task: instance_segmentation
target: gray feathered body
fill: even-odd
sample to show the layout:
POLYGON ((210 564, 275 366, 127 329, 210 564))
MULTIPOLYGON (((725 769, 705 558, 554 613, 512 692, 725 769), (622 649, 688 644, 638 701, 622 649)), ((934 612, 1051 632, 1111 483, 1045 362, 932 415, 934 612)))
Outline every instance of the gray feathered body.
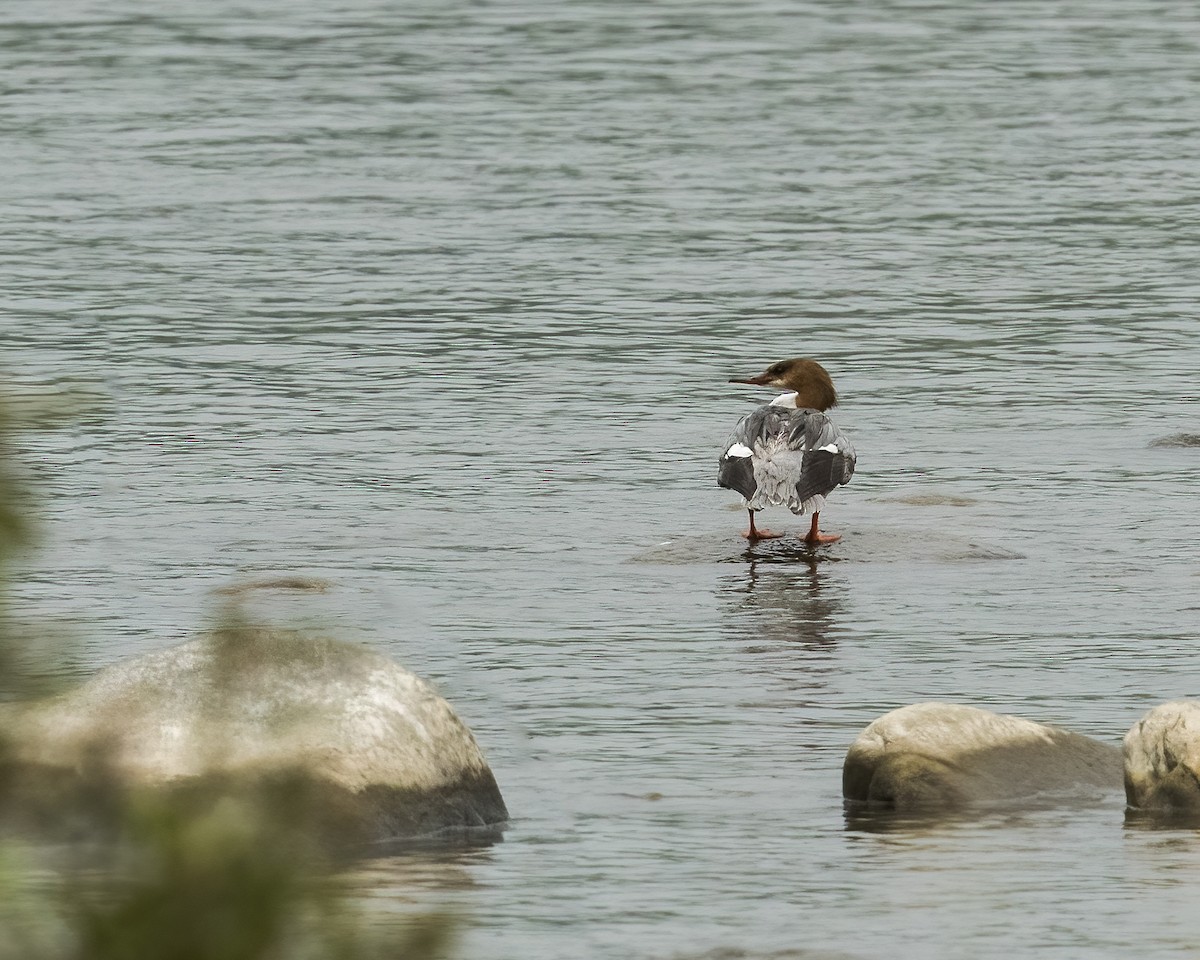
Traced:
POLYGON ((838 486, 848 483, 854 473, 856 454, 849 440, 825 414, 817 410, 783 405, 786 395, 772 404, 760 407, 741 419, 735 428, 719 460, 718 485, 741 493, 749 510, 759 510, 768 505, 784 505, 797 514, 821 512, 828 494, 838 486))

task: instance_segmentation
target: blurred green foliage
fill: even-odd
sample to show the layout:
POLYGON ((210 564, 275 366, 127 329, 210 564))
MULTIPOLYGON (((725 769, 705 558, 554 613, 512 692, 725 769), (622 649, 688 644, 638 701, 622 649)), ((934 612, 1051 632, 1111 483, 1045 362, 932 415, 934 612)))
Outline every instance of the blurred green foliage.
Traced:
POLYGON ((12 563, 19 551, 32 543, 33 536, 28 514, 25 492, 17 474, 17 461, 14 448, 15 440, 14 418, 9 404, 0 399, 0 672, 5 687, 12 688, 18 675, 13 655, 14 633, 11 623, 10 598, 8 586, 12 563))
MULTIPOLYGON (((427 915, 386 931, 371 926, 340 879, 336 864, 315 840, 314 809, 299 784, 294 795, 242 791, 199 804, 180 802, 178 796, 144 789, 127 789, 115 781, 99 794, 85 798, 106 808, 115 824, 112 837, 86 839, 64 850, 61 844, 48 851, 7 831, 0 833, 0 960, 318 960, 365 960, 384 957, 429 960, 449 955, 456 924, 449 916, 427 915)), ((17 668, 19 639, 11 618, 9 585, 14 557, 34 544, 30 497, 16 464, 16 431, 30 422, 0 395, 0 665, 8 695, 28 690, 17 668)), ((0 727, 0 777, 9 777, 3 731, 0 727)), ((231 612, 227 629, 236 631, 236 614, 231 612)))
POLYGON ((229 799, 200 814, 185 812, 154 796, 141 796, 126 810, 126 833, 118 847, 122 860, 106 867, 109 875, 99 884, 97 872, 75 875, 66 886, 66 922, 73 936, 70 957, 80 960, 136 960, 167 956, 181 960, 261 960, 265 958, 359 960, 370 957, 445 957, 453 925, 439 917, 422 917, 400 942, 369 930, 330 865, 324 862, 308 839, 302 819, 243 799, 229 799))

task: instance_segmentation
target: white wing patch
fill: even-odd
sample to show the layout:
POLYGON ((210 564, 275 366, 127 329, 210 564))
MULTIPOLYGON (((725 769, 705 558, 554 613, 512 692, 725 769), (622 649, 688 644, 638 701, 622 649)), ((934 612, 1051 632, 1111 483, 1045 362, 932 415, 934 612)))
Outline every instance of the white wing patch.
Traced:
POLYGON ((743 458, 753 456, 753 452, 750 448, 739 442, 729 447, 725 454, 725 458, 736 457, 743 458))

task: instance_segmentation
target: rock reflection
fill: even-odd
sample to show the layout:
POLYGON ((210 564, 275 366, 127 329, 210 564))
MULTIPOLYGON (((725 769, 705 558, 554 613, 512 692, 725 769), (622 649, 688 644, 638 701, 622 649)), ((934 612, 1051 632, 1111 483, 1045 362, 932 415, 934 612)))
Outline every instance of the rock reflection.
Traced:
POLYGON ((432 894, 435 902, 454 893, 476 889, 479 885, 474 871, 481 865, 493 861, 491 849, 480 846, 466 846, 450 849, 432 844, 424 849, 410 845, 407 850, 375 851, 378 855, 347 865, 342 875, 346 885, 355 896, 403 902, 418 902, 428 900, 432 894))
POLYGON ((959 829, 1014 829, 1035 822, 1047 822, 1093 816, 1105 822, 1113 822, 1115 802, 1111 796, 1086 796, 1078 795, 1065 802, 1063 798, 1047 797, 1025 798, 1019 801, 966 808, 936 808, 900 811, 890 808, 843 801, 844 828, 847 833, 897 835, 909 838, 930 836, 959 829))
POLYGON ((880 834, 894 834, 910 837, 930 836, 957 828, 1010 827, 1043 809, 1052 811, 1057 809, 1054 805, 1031 802, 1018 806, 1004 806, 986 809, 940 808, 899 811, 889 808, 844 801, 843 810, 845 831, 851 833, 880 834))
POLYGON ((832 583, 824 561, 828 559, 815 551, 793 547, 789 562, 781 562, 780 547, 765 556, 757 552, 757 547, 746 550, 746 566, 737 574, 722 579, 722 591, 729 599, 729 622, 738 635, 759 645, 789 644, 813 648, 825 648, 834 644, 840 631, 845 605, 840 586, 832 583))
POLYGON ((1182 831, 1188 834, 1191 840, 1195 840, 1195 833, 1200 830, 1200 812, 1174 809, 1144 809, 1127 807, 1124 816, 1124 825, 1127 831, 1182 831))
MULTIPOLYGON (((491 854, 485 850, 431 849, 383 855, 347 867, 340 875, 340 889, 357 904, 365 922, 385 940, 422 935, 424 927, 452 941, 461 935, 463 918, 468 915, 481 886, 475 875, 478 866, 492 862, 491 854)), ((414 951, 419 956, 457 956, 457 952, 431 948, 414 951)), ((397 955, 409 956, 409 952, 401 950, 397 955)))
POLYGON ((959 811, 931 811, 899 813, 893 810, 868 807, 864 805, 846 803, 844 807, 845 831, 850 832, 877 834, 898 834, 914 836, 934 834, 938 829, 957 824, 972 822, 972 818, 959 811))

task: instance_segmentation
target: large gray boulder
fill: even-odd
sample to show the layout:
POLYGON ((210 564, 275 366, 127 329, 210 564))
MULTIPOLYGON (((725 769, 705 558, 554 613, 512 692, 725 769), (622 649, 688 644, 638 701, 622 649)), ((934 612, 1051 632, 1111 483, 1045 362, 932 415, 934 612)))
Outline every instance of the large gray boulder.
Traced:
POLYGON ((934 810, 980 805, 1002 805, 1042 798, 1062 800, 1119 791, 1121 780, 1121 749, 1072 732, 973 707, 927 701, 891 711, 868 725, 848 750, 843 769, 843 795, 848 801, 905 811, 934 810))
POLYGON ((1134 724, 1124 738, 1124 779, 1127 804, 1136 809, 1154 812, 1200 814, 1200 703, 1192 701, 1173 701, 1155 707, 1134 724))
POLYGON ((283 631, 233 629, 107 668, 76 689, 48 699, 0 707, 4 797, 8 809, 77 798, 99 785, 196 797, 273 785, 273 801, 310 810, 312 827, 352 840, 375 841, 498 824, 508 816, 495 780, 471 732, 430 685, 386 657, 365 647, 283 631))

